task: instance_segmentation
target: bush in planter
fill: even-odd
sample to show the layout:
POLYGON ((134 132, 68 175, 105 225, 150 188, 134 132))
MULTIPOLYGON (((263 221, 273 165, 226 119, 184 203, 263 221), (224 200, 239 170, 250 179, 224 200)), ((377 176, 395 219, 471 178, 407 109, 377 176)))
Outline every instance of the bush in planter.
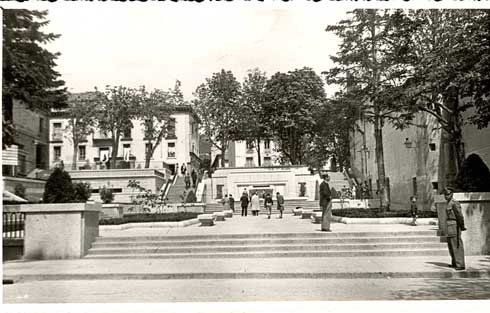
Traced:
POLYGON ((187 195, 186 198, 185 203, 195 203, 197 202, 197 198, 195 193, 194 190, 190 190, 187 195))
POLYGON ((90 198, 91 194, 90 184, 85 182, 81 182, 73 184, 75 193, 74 200, 77 202, 86 202, 90 198))
MULTIPOLYGON (((341 217, 356 218, 386 218, 407 217, 411 217, 410 211, 406 210, 386 211, 379 209, 370 209, 350 208, 345 209, 333 209, 333 215, 341 217)), ((432 211, 418 211, 418 218, 437 218, 437 213, 432 211)))
POLYGON ((471 154, 465 159, 461 168, 456 178, 455 185, 457 191, 472 192, 490 192, 490 171, 483 161, 479 156, 475 154, 471 154))
POLYGON ((201 213, 187 212, 177 212, 175 213, 160 213, 156 214, 150 213, 124 214, 122 218, 114 218, 102 219, 99 221, 99 225, 116 225, 128 223, 158 222, 176 222, 183 221, 195 218, 201 213))
POLYGON ((114 201, 114 196, 112 191, 111 189, 104 186, 100 189, 99 193, 101 199, 104 204, 112 203, 113 199, 114 201))
POLYGON ((25 188, 22 184, 18 183, 17 185, 16 183, 14 190, 14 194, 22 198, 25 198, 25 188))
POLYGON ((43 197, 43 201, 46 203, 64 203, 73 202, 74 198, 74 188, 70 176, 67 172, 60 168, 55 168, 55 169, 46 182, 43 197))

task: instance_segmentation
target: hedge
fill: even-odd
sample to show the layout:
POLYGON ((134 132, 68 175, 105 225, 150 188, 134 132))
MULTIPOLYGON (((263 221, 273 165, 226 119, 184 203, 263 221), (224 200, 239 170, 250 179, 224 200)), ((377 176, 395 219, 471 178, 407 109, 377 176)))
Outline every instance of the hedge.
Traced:
MULTIPOLYGON (((409 210, 385 211, 378 209, 366 209, 351 208, 347 209, 333 209, 332 213, 336 216, 342 217, 355 218, 365 218, 402 217, 411 217, 411 214, 409 210)), ((418 211, 418 218, 437 218, 437 213, 433 211, 418 211)))
POLYGON ((130 214, 126 214, 121 218, 114 218, 102 219, 99 221, 99 225, 118 225, 128 223, 133 223, 156 222, 178 222, 195 218, 201 213, 189 212, 178 212, 176 213, 144 213, 130 214))

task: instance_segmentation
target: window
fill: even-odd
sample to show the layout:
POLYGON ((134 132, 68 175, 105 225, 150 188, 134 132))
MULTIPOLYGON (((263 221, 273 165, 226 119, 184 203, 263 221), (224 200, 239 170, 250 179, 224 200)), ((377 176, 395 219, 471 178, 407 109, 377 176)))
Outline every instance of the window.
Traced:
POLYGON ((175 142, 169 142, 167 145, 167 156, 170 158, 175 158, 176 155, 175 150, 175 142))
POLYGON ((129 127, 125 129, 123 133, 123 138, 131 138, 131 128, 129 127))
POLYGON ((39 119, 39 134, 42 134, 44 130, 44 120, 41 116, 39 119))
POLYGON ((436 144, 434 143, 429 143, 429 147, 430 151, 435 151, 436 149, 436 144))
POLYGON ((413 176, 412 181, 413 195, 416 196, 417 194, 417 179, 418 178, 414 177, 413 176))
POLYGON ((252 141, 247 141, 246 144, 246 149, 248 150, 252 150, 254 147, 254 145, 252 141))
POLYGON ((26 156, 24 155, 19 155, 19 157, 18 162, 19 160, 18 174, 22 176, 26 175, 26 156))
POLYGON ((61 157, 61 146, 55 146, 54 149, 54 159, 55 161, 59 161, 61 157))
POLYGON ((253 161, 253 157, 248 157, 247 156, 246 161, 245 167, 253 167, 254 165, 253 161))
POLYGON ((99 157, 100 161, 105 162, 109 160, 109 148, 99 148, 99 157))
POLYGON ((58 141, 62 140, 62 124, 59 122, 55 123, 53 123, 53 127, 52 140, 54 141, 58 141))
POLYGON ((217 187, 217 191, 216 198, 218 199, 222 199, 223 197, 223 191, 224 185, 219 185, 219 184, 215 187, 217 187))
POLYGON ((272 166, 271 157, 264 157, 264 166, 272 166))
POLYGON ((437 190, 438 190, 438 182, 434 182, 430 183, 432 184, 432 189, 437 190))
POLYGON ((78 157, 79 155, 78 159, 82 161, 86 159, 86 147, 84 146, 79 146, 78 157))
POLYGON ((129 158, 131 154, 131 145, 129 144, 123 144, 123 155, 124 161, 129 161, 129 158))
POLYGON ((175 118, 171 118, 169 121, 167 131, 167 138, 176 138, 175 130, 176 128, 176 122, 175 118))
POLYGON ((269 150, 270 148, 270 140, 265 140, 264 143, 264 149, 269 150))

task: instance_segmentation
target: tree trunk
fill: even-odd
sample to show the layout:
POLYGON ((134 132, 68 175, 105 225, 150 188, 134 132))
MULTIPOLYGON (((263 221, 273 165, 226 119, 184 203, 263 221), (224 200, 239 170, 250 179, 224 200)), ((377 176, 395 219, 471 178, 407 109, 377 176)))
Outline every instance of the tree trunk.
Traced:
POLYGON ((149 168, 152 155, 153 155, 153 147, 151 141, 147 143, 151 144, 150 145, 150 150, 148 151, 145 150, 145 168, 149 168))
POLYGON ((120 135, 118 130, 115 135, 115 137, 113 134, 112 143, 112 151, 111 158, 112 158, 110 163, 111 165, 111 169, 115 169, 116 167, 116 160, 118 153, 119 139, 120 135))
POLYGON ((73 149, 73 153, 72 164, 71 169, 73 170, 77 170, 77 166, 78 148, 78 142, 77 140, 73 140, 73 145, 74 143, 73 149))
POLYGON ((385 207, 389 209, 389 205, 390 205, 388 197, 388 190, 386 184, 386 180, 384 160, 382 128, 382 124, 379 117, 376 117, 374 122, 375 140, 375 151, 377 163, 377 169, 379 185, 378 195, 379 193, 382 208, 385 207))
POLYGON ((258 162, 258 166, 261 167, 261 154, 260 141, 260 137, 258 137, 257 140, 257 148, 258 162))

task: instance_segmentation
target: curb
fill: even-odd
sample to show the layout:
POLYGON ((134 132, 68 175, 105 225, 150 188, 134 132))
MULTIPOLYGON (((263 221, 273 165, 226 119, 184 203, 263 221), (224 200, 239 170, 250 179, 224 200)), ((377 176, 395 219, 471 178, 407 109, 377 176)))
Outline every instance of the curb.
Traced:
POLYGON ((427 272, 361 272, 357 273, 353 272, 321 272, 315 273, 311 272, 297 273, 271 273, 263 272, 225 273, 144 273, 145 274, 132 273, 70 274, 45 274, 5 275, 4 280, 8 280, 17 283, 32 281, 79 280, 166 280, 195 279, 199 280, 210 279, 389 279, 412 278, 438 278, 442 279, 455 278, 490 278, 490 270, 470 270, 461 272, 453 271, 427 272))
POLYGON ((100 225, 99 228, 100 231, 110 231, 123 230, 137 228, 168 228, 181 227, 185 227, 199 223, 199 221, 196 217, 196 219, 192 219, 184 221, 178 222, 161 222, 139 223, 130 223, 119 225, 100 225))
MULTIPOLYGON (((412 224, 412 218, 350 218, 344 217, 332 216, 332 221, 345 224, 412 224)), ((438 223, 437 218, 418 218, 417 221, 417 225, 437 225, 438 223)))

